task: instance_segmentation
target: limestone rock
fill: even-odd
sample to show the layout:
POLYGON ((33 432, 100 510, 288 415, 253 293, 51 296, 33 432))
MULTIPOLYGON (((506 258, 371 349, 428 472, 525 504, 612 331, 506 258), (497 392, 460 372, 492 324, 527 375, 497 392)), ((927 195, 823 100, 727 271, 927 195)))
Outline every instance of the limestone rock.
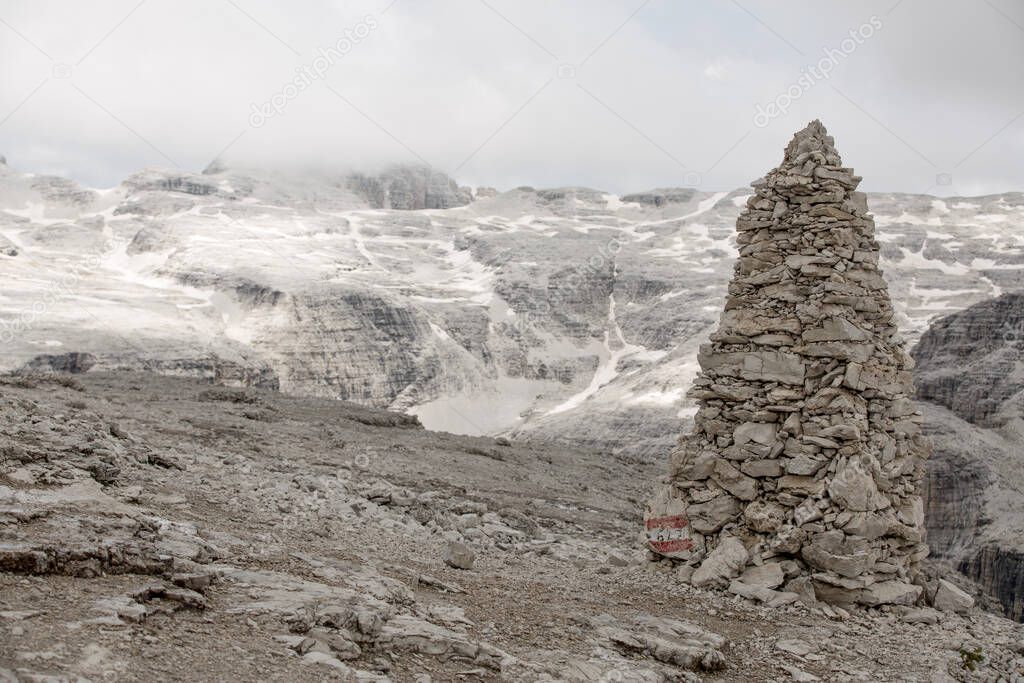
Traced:
POLYGON ((676 471, 681 479, 688 480, 697 481, 706 479, 711 476, 718 456, 712 451, 703 451, 696 454, 681 453, 680 456, 681 461, 676 471))
POLYGON ((472 569, 475 561, 475 554, 469 547, 462 543, 451 541, 446 547, 443 558, 444 562, 449 566, 454 568, 466 570, 472 569))
POLYGON ((715 464, 713 476, 714 480, 723 488, 738 499, 746 501, 754 500, 757 496, 757 483, 756 479, 743 474, 724 459, 718 459, 715 464))
POLYGON ((647 505, 645 511, 645 533, 648 544, 660 554, 675 559, 686 560, 696 553, 704 554, 705 546, 704 536, 699 533, 694 533, 692 518, 687 516, 688 512, 685 501, 681 499, 674 489, 662 489, 647 505))
POLYGON ((694 572, 691 578, 691 583, 698 587, 707 587, 711 586, 726 587, 731 579, 739 575, 749 558, 749 554, 746 548, 739 539, 732 537, 726 537, 719 544, 708 556, 694 572))
POLYGON ((765 459, 763 460, 751 460, 743 461, 740 465, 740 471, 751 477, 767 477, 776 478, 782 475, 783 470, 782 465, 778 459, 765 459))
POLYGON ((765 423, 747 422, 738 426, 733 433, 733 440, 736 445, 741 446, 752 441, 764 445, 769 445, 773 443, 776 436, 777 428, 772 423, 765 423))
POLYGON ((939 612, 930 608, 922 608, 918 609, 912 609, 902 614, 900 618, 904 623, 915 624, 937 624, 941 615, 939 612))
POLYGON ((857 601, 868 606, 875 606, 884 604, 901 605, 913 605, 923 591, 923 587, 895 580, 876 582, 860 590, 857 601))
POLYGON ((870 570, 878 559, 878 551, 870 547, 866 540, 847 537, 839 529, 815 534, 810 542, 803 546, 801 554, 804 560, 813 567, 851 578, 859 576, 870 570))
POLYGON ((750 585, 740 580, 734 580, 729 584, 728 592, 753 600, 762 602, 771 607, 778 607, 798 601, 799 597, 798 594, 775 591, 760 585, 750 585))
POLYGON ((798 639, 784 639, 776 642, 776 649, 796 656, 803 657, 816 651, 816 647, 804 640, 798 639))
POLYGON ((686 513, 689 518, 690 524, 694 530, 703 534, 711 534, 721 529, 724 524, 735 518, 740 512, 740 502, 730 495, 722 494, 705 503, 687 506, 686 513))
POLYGON ((945 612, 965 612, 971 609, 974 605, 974 599, 965 592, 945 579, 938 579, 938 587, 934 596, 933 603, 935 608, 945 612))
POLYGON ((845 467, 841 469, 831 481, 828 488, 829 493, 832 499, 848 510, 859 511, 870 511, 885 507, 888 503, 880 494, 873 478, 858 461, 849 461, 845 467))
POLYGON ((746 584, 756 586, 772 589, 782 585, 785 579, 780 563, 776 562, 771 562, 761 565, 753 565, 748 567, 741 575, 739 580, 746 584))
POLYGON ((778 530, 789 516, 785 508, 775 502, 758 500, 751 503, 744 509, 744 517, 748 526, 757 532, 772 532, 778 530))
MULTIPOLYGON (((706 630, 695 624, 679 620, 641 615, 630 620, 614 619, 607 614, 590 620, 599 635, 617 650, 647 656, 659 662, 681 668, 707 672, 713 672, 725 668, 726 660, 722 652, 727 640, 719 634, 706 630)), ((632 680, 630 676, 613 675, 601 678, 607 680, 632 680)), ((663 676, 658 677, 646 680, 664 680, 663 676)), ((690 676, 683 676, 681 680, 690 680, 690 676)))

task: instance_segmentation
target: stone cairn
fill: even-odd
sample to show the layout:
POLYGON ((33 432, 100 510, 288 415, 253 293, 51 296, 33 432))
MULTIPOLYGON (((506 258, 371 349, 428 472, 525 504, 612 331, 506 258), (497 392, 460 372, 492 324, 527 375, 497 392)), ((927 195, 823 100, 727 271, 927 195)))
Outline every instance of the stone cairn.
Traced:
POLYGON ((861 179, 844 166, 825 128, 817 119, 795 135, 785 150, 783 164, 752 184, 755 192, 737 221, 739 255, 719 326, 699 352, 700 373, 691 392, 699 405, 693 430, 672 454, 669 477, 648 505, 645 517, 647 541, 658 558, 673 558, 681 577, 699 587, 717 587, 773 605, 819 600, 836 605, 914 604, 923 592, 917 566, 927 554, 920 484, 931 446, 921 432, 921 418, 912 400, 911 360, 899 339, 887 286, 878 267, 879 250, 864 193, 854 191, 861 179))

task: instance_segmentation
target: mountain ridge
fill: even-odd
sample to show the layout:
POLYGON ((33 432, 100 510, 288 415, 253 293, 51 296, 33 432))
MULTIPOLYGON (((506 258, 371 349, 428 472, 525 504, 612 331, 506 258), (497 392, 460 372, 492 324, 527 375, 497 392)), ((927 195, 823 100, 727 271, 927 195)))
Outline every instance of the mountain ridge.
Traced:
MULTIPOLYGON (((582 443, 648 457, 665 452, 694 409, 681 393, 695 372, 696 348, 716 322, 735 251, 732 225, 749 191, 705 192, 692 188, 664 188, 621 196, 589 188, 517 188, 492 195, 485 191, 463 206, 429 209, 376 208, 339 177, 216 168, 203 176, 148 168, 117 188, 95 191, 55 177, 25 175, 5 166, 0 172, 0 236, 5 267, 0 275, 9 297, 0 301, 0 331, 6 342, 0 370, 15 370, 43 354, 93 353, 99 369, 147 369, 174 374, 233 377, 239 382, 276 380, 284 392, 347 399, 416 413, 433 428, 472 433, 506 433, 525 439, 582 443)), ((889 193, 868 194, 901 327, 913 341, 934 317, 1024 285, 1024 245, 1014 230, 1024 217, 1024 195, 1016 193, 979 198, 949 198, 889 193)))

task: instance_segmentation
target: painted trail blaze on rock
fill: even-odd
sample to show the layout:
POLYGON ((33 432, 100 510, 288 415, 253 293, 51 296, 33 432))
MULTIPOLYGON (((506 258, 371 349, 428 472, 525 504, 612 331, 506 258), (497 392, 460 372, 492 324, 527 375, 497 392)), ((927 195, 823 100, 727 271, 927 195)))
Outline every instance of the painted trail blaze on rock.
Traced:
MULTIPOLYGON (((669 491, 664 491, 649 502, 645 514, 644 524, 647 541, 652 550, 663 556, 679 559, 689 559, 697 546, 689 519, 685 513, 685 504, 680 500, 671 496, 669 491)), ((703 538, 700 543, 703 547, 703 538)))
POLYGON ((924 461, 931 451, 913 404, 909 359, 898 334, 886 283, 878 267, 879 250, 864 193, 855 191, 861 179, 843 165, 830 135, 817 120, 793 136, 780 166, 752 184, 754 191, 737 222, 738 257, 719 326, 699 352, 700 372, 690 393, 699 402, 693 430, 672 454, 669 479, 646 506, 645 533, 653 552, 697 566, 703 585, 728 587, 739 594, 766 596, 766 602, 788 602, 770 589, 744 585, 744 566, 766 567, 773 577, 784 569, 786 596, 814 594, 820 599, 849 604, 903 604, 921 594, 914 582, 919 561, 927 555, 919 494, 924 461))
POLYGON ((648 519, 645 523, 651 547, 661 554, 669 554, 692 551, 694 543, 687 533, 684 537, 685 530, 690 524, 684 514, 648 519))

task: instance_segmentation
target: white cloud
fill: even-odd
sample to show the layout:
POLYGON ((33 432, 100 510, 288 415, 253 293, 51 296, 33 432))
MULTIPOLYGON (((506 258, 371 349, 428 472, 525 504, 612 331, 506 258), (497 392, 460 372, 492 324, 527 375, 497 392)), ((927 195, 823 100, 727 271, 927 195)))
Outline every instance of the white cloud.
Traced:
MULTIPOLYGON (((0 17, 22 35, 0 23, 0 149, 11 165, 29 171, 66 173, 92 184, 112 184, 146 164, 200 169, 234 139, 227 157, 279 166, 318 163, 357 168, 420 157, 468 182, 495 186, 585 184, 619 192, 682 183, 687 173, 699 173, 708 189, 730 189, 744 184, 777 162, 790 134, 817 116, 832 130, 847 161, 866 177, 866 189, 925 191, 940 171, 952 173, 954 185, 930 191, 1004 190, 1024 187, 1024 117, 978 148, 1024 109, 1018 64, 1024 63, 1024 34, 988 6, 960 0, 905 0, 888 14, 892 0, 848 4, 740 2, 694 4, 613 0, 549 2, 538 0, 397 0, 363 0, 285 4, 262 0, 198 0, 92 3, 50 0, 0 0, 0 17), (800 76, 800 70, 874 14, 885 26, 770 126, 753 126, 756 104, 771 101, 800 76), (380 24, 314 83, 259 128, 249 127, 250 108, 281 92, 324 46, 333 45, 369 14, 380 24), (54 78, 54 63, 71 65, 71 78, 54 78)), ((1024 13, 1004 2, 1006 13, 1024 13)))
POLYGON ((725 76, 727 72, 726 66, 722 62, 716 61, 715 62, 708 64, 703 71, 704 76, 713 80, 722 80, 725 76))

